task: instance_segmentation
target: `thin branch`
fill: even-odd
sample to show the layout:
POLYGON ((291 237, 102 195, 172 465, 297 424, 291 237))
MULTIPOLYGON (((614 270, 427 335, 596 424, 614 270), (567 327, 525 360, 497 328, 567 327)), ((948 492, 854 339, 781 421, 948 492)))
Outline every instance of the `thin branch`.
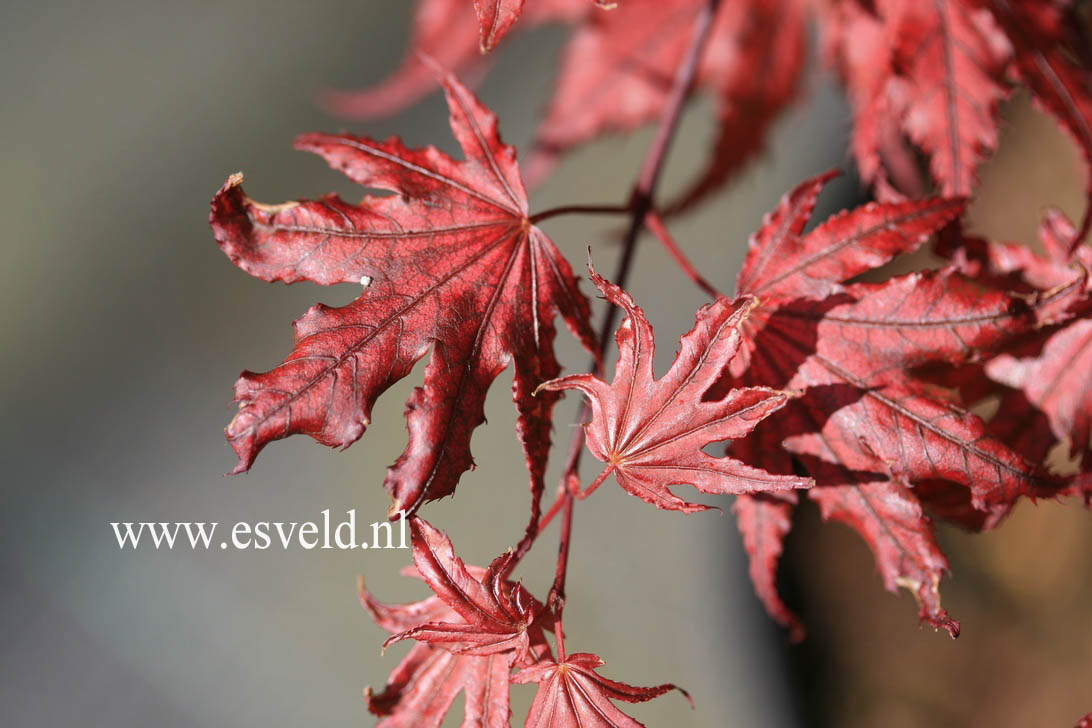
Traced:
MULTIPOLYGON (((669 97, 661 116, 655 136, 647 152, 630 197, 630 223, 623 241, 623 248, 613 279, 615 285, 624 286, 632 265, 638 237, 653 206, 654 196, 667 155, 676 134, 684 105, 712 27, 712 23, 720 0, 708 0, 695 21, 693 34, 686 56, 677 71, 669 97)), ((585 438, 584 429, 581 425, 575 429, 562 478, 564 488, 562 521, 557 572, 551 593, 557 597, 554 605, 559 653, 563 651, 562 614, 564 606, 564 591, 572 524, 572 506, 576 496, 569 484, 577 475, 585 438)), ((618 313, 617 306, 608 305, 600 328, 597 353, 588 369, 597 374, 618 313)), ((578 424, 586 421, 590 408, 585 400, 577 419, 578 424)))
POLYGON ((693 282, 708 295, 715 299, 723 295, 700 275, 676 243, 668 230, 658 212, 652 210, 646 215, 645 225, 659 240, 663 246, 687 276, 693 282))
POLYGON ((533 225, 553 217, 570 214, 610 214, 621 215, 630 213, 630 205, 567 205, 544 210, 530 216, 529 220, 533 225))
MULTIPOLYGON (((678 128, 682 110, 702 56, 720 0, 708 0, 695 21, 693 34, 686 56, 677 71, 668 100, 661 115, 655 137, 649 147, 630 195, 630 201, 623 209, 629 213, 630 220, 622 245, 622 251, 612 279, 616 285, 625 286, 632 265, 638 237, 653 206, 654 195, 666 157, 678 128)), ((505 576, 511 572, 559 511, 563 512, 558 567, 551 595, 557 597, 552 607, 555 611, 559 653, 563 654, 561 615, 572 521, 572 503, 580 491, 578 473, 585 437, 583 425, 591 412, 586 400, 580 407, 563 472, 558 498, 541 520, 537 501, 532 507, 532 519, 505 570, 505 576)), ((597 338, 597 349, 588 368, 591 373, 601 375, 601 363, 617 317, 618 308, 608 304, 597 338)), ((579 205, 539 212, 530 220, 534 222, 564 212, 588 212, 579 205)), ((617 212, 616 208, 594 206, 595 211, 617 212)))

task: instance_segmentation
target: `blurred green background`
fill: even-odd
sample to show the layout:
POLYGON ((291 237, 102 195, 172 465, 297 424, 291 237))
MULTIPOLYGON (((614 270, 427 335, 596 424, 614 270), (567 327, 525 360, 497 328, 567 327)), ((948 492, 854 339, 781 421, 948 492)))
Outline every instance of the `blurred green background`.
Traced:
MULTIPOLYGON (((267 285, 236 270, 217 249, 207 227, 208 200, 229 173, 244 170, 250 195, 269 202, 336 191, 359 195, 317 159, 290 150, 295 133, 345 129, 453 150, 442 103, 436 94, 396 119, 355 125, 326 116, 314 101, 320 88, 365 86, 393 70, 405 48, 411 3, 364 0, 79 3, 8 0, 0 10, 0 125, 3 143, 0 207, 5 221, 0 311, 5 337, 0 372, 3 483, 0 540, 0 726, 179 726, 370 725, 359 693, 366 683, 380 687, 407 647, 379 654, 383 634, 356 603, 356 574, 383 600, 423 597, 423 586, 396 574, 410 557, 405 551, 118 551, 110 521, 304 521, 353 508, 365 523, 383 518, 388 504, 381 478, 404 444, 403 404, 417 373, 382 397, 365 438, 340 454, 298 437, 270 446, 249 475, 223 479, 235 460, 222 438, 233 381, 241 368, 269 369, 290 349, 289 323, 314 302, 347 303, 358 288, 267 285)), ((641 685, 673 680, 692 692, 697 708, 672 695, 631 710, 651 726, 936 725, 1063 725, 1092 707, 1092 641, 1087 624, 1092 546, 1087 514, 1060 506, 1023 507, 1001 531, 979 539, 944 531, 957 574, 945 589, 946 605, 965 625, 958 643, 917 628, 913 600, 883 593, 862 541, 805 510, 784 571, 787 591, 812 628, 804 646, 788 648, 753 598, 732 516, 664 514, 613 488, 604 488, 577 510, 566 622, 569 649, 600 653, 609 677, 641 685)), ((728 192, 672 227, 705 276, 729 290, 749 234, 783 191, 805 176, 845 162, 848 110, 828 76, 813 68, 799 103, 780 120, 763 159, 747 169, 728 192)), ((526 513, 526 485, 505 381, 500 381, 473 444, 480 468, 462 478, 458 497, 430 506, 423 515, 449 532, 464 559, 482 564, 518 540, 526 513)), ((985 171, 984 197, 973 213, 981 230, 1010 239, 1032 240, 1038 205, 1049 200, 1078 211, 1080 173, 1072 147, 1021 101, 1015 102, 1000 157, 985 171)), ((498 113, 507 140, 527 149, 564 33, 552 27, 505 45, 480 93, 498 113)), ((650 136, 648 131, 591 145, 572 155, 532 200, 533 207, 623 200, 650 136)), ((655 245, 644 243, 630 289, 658 329, 661 372, 703 300, 655 245)), ((560 217, 545 228, 578 268, 589 244, 602 271, 612 269, 617 222, 560 217)), ((711 134, 707 101, 692 106, 667 170, 666 188, 678 187, 704 153, 711 134)), ((552 575, 556 526, 520 570, 531 590, 543 595, 552 575)), ((859 190, 848 176, 826 193, 820 215, 855 201, 859 190)), ((565 440, 576 403, 572 397, 558 411, 556 440, 565 440)), ((586 357, 562 334, 561 360, 578 369, 586 357)), ((533 690, 516 688, 513 721, 519 725, 533 690)))

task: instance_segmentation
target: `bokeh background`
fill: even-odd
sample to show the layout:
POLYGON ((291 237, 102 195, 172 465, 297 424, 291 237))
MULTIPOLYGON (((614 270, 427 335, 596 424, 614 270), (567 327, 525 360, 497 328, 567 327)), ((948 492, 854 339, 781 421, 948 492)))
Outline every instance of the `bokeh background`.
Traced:
MULTIPOLYGON (((336 191, 359 195, 318 160, 290 150, 296 132, 344 128, 452 150, 443 104, 435 95, 394 120, 352 125, 325 115, 314 101, 320 88, 364 86, 393 70, 405 47, 411 3, 376 0, 188 0, 181 2, 9 0, 0 7, 0 210, 4 224, 0 314, 4 335, 0 375, 2 478, 0 546, 0 726, 215 726, 370 725, 360 689, 382 685, 406 647, 379 654, 383 635, 356 603, 355 579, 362 572, 378 596, 393 601, 423 597, 422 585, 396 576, 409 552, 117 550, 111 521, 305 521, 354 508, 363 522, 382 519, 389 501, 379 484, 405 440, 401 409, 415 376, 382 397, 364 439, 338 454, 299 437, 270 446, 249 476, 223 479, 234 458, 222 438, 232 383, 240 368, 269 369, 290 349, 289 323, 315 301, 344 304, 357 290, 264 284, 235 269, 217 249, 206 226, 208 200, 229 173, 245 170, 249 194, 269 202, 336 191)), ((790 648, 753 598, 732 516, 663 514, 613 488, 604 488, 577 510, 566 622, 571 649, 599 652, 607 661, 606 675, 641 685, 673 680, 692 691, 697 708, 672 695, 631 710, 649 725, 1066 726, 1092 707, 1092 530, 1087 512, 1061 504, 1022 505, 998 532, 975 538, 946 527, 939 533, 956 575, 943 586, 947 608, 965 624, 958 642, 917 627, 913 599, 884 593, 866 547, 854 534, 803 508, 782 571, 787 596, 809 624, 809 640, 790 648)), ((845 160, 849 112, 829 76, 816 68, 807 76, 800 101, 779 122, 763 159, 747 168, 729 191, 672 228, 706 276, 729 289, 750 231, 795 181, 845 160)), ((1038 210, 1048 201, 1079 213, 1080 169, 1072 146, 1020 96, 1007 106, 1002 152, 984 170, 983 194, 971 213, 976 230, 1005 239, 1032 242, 1038 210)), ((513 417, 502 382, 488 405, 489 424, 473 440, 480 468, 464 477, 457 498, 431 506, 425 516, 448 531, 467 561, 484 563, 519 538, 526 512, 526 480, 512 434, 513 417)), ((506 139, 527 148, 564 33, 553 27, 505 45, 480 94, 499 113, 506 139)), ((554 178, 533 195, 533 206, 623 200, 650 133, 598 142, 570 156, 554 178)), ((630 288, 661 335, 660 370, 703 299, 653 244, 644 243, 630 288)), ((562 218, 546 228, 570 259, 581 263, 588 245, 604 271, 616 255, 616 222, 562 218)), ((708 102, 693 104, 667 169, 666 186, 678 185, 701 158, 710 136, 708 102)), ((521 570, 532 591, 547 589, 555 553, 553 529, 521 570)), ((851 173, 825 193, 821 216, 859 199, 851 173)), ((570 398, 558 412, 557 440, 566 439, 575 404, 570 398)), ((585 356, 563 338, 562 361, 581 367, 585 356)), ((520 687, 513 700, 518 725, 533 691, 520 687)))

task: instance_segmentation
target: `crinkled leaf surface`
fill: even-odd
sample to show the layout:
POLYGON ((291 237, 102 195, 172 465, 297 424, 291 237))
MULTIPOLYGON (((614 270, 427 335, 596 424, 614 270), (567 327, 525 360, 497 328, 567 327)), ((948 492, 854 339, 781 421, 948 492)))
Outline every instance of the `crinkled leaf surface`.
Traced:
POLYGON ((625 316, 615 335, 620 354, 613 381, 608 383, 592 375, 572 375, 544 383, 543 390, 575 389, 589 397, 593 417, 586 427, 588 447, 626 491, 660 508, 688 512, 704 510, 709 506, 687 502, 671 492, 670 486, 689 483, 705 494, 730 494, 786 490, 810 486, 808 479, 773 475, 729 457, 712 457, 702 450, 708 444, 746 436, 760 420, 784 406, 790 395, 765 387, 734 389, 715 401, 702 401, 702 396, 738 350, 741 342, 741 325, 754 302, 746 299, 735 302, 722 298, 699 310, 694 328, 681 338, 679 355, 667 373, 657 380, 653 373, 654 346, 652 327, 627 292, 592 272, 592 279, 610 302, 624 309, 625 316))
POLYGON ((240 459, 235 472, 245 471, 268 442, 302 432, 327 445, 345 447, 359 438, 368 424, 375 399, 432 349, 422 386, 414 390, 405 410, 411 440, 384 483, 394 500, 392 511, 412 512, 423 502, 451 494, 461 473, 473 465, 469 447, 472 432, 484 419, 484 400, 490 384, 512 362, 515 367, 513 396, 518 412, 518 434, 525 450, 534 487, 539 487, 549 445, 549 418, 555 395, 531 397, 535 385, 560 373, 552 347, 558 313, 590 349, 595 338, 588 325, 588 307, 569 266, 550 240, 527 219, 527 202, 512 147, 501 143, 495 116, 450 75, 444 79, 453 131, 467 159, 458 162, 434 148, 409 149, 396 139, 379 142, 364 137, 312 134, 301 137, 296 146, 317 153, 360 185, 396 192, 391 197, 366 196, 360 204, 350 204, 334 196, 267 207, 244 196, 238 175, 229 179, 212 202, 211 224, 220 247, 241 269, 268 281, 364 284, 360 297, 344 307, 315 306, 295 323, 295 348, 283 364, 264 374, 245 372, 236 384, 235 399, 241 408, 225 432, 240 459))

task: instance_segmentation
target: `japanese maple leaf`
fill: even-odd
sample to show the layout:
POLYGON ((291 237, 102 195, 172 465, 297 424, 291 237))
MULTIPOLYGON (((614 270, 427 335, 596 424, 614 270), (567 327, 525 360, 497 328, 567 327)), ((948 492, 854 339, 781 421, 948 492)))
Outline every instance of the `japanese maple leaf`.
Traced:
POLYGON ((1092 106, 1092 73, 1089 69, 1092 57, 1087 40, 1079 30, 1081 25, 1071 1, 1043 2, 1036 0, 991 0, 985 3, 1005 33, 1013 48, 1016 70, 1031 92, 1036 103, 1056 118, 1079 147, 1085 159, 1088 179, 1086 186, 1086 207, 1080 228, 1073 233, 1073 240, 1084 239, 1092 222, 1092 106))
POLYGON ((888 464, 874 459, 871 473, 855 471, 825 461, 823 438, 811 438, 811 447, 798 445, 794 450, 821 485, 809 491, 808 496, 817 503, 824 519, 838 521, 857 531, 869 546, 886 589, 894 594, 901 586, 913 595, 919 606, 919 620, 937 629, 945 629, 953 639, 959 637, 960 625, 941 605, 939 586, 941 580, 949 571, 948 561, 936 543, 932 521, 926 514, 922 504, 901 475, 888 464))
MULTIPOLYGON (((1071 310, 1077 315, 1072 320, 1039 330, 1027 341, 996 356, 981 368, 989 379, 1015 390, 1019 396, 1005 395, 998 426, 1013 429, 1023 422, 1037 422, 1041 413, 1048 426, 1012 433, 1021 435, 1021 450, 1031 461, 1042 462, 1056 441, 1069 441, 1071 457, 1084 459, 1086 468, 1092 467, 1092 382, 1087 374, 1092 367, 1092 299, 1087 294, 1072 299, 1071 310)), ((975 238, 963 238, 958 249, 941 248, 940 252, 953 258, 967 274, 996 286, 1010 286, 1033 292, 1045 292, 1085 278, 1092 267, 1092 249, 1082 245, 1071 253, 1069 247, 1076 234, 1074 225, 1058 211, 1050 210, 1040 226, 1040 240, 1046 255, 1039 255, 1026 246, 1012 243, 997 243, 975 238)))
POLYGON ((476 78, 484 72, 490 61, 482 52, 492 49, 520 18, 523 28, 554 21, 575 21, 592 9, 592 0, 530 0, 524 8, 525 0, 418 0, 412 23, 411 50, 394 73, 375 87, 361 90, 327 92, 324 96, 324 104, 336 114, 361 119, 377 118, 400 112, 437 87, 436 76, 425 57, 432 58, 446 68, 453 69, 465 77, 476 78))
POLYGON ((882 0, 867 4, 858 0, 836 0, 826 15, 826 45, 848 86, 855 111, 853 148, 864 180, 886 186, 885 152, 890 148, 895 134, 904 133, 929 157, 932 175, 946 196, 967 195, 976 184, 976 166, 997 147, 1000 103, 1008 94, 1005 78, 1012 48, 988 10, 976 8, 962 0, 882 0))
POLYGON ((680 691, 690 702, 690 696, 686 691, 672 684, 663 684, 653 687, 636 687, 604 678, 594 671, 605 663, 598 656, 588 653, 575 653, 560 662, 548 658, 522 670, 513 677, 512 681, 519 684, 537 683, 539 687, 524 725, 528 728, 637 728, 643 725, 621 712, 611 701, 615 700, 631 703, 645 702, 674 689, 680 691))
POLYGON ((518 19, 523 10, 525 0, 474 0, 474 6, 478 17, 480 34, 480 48, 483 53, 492 50, 500 39, 508 32, 518 19))
POLYGON ((520 587, 500 577, 512 553, 500 557, 487 569, 465 565, 454 554, 450 540, 421 519, 410 518, 415 568, 406 573, 424 579, 436 595, 419 602, 392 606, 381 603, 360 585, 361 602, 380 626, 392 633, 384 646, 409 637, 418 641, 390 676, 385 690, 378 694, 365 690, 370 712, 386 717, 378 724, 385 728, 440 725, 460 690, 466 692, 464 727, 481 726, 492 728, 509 725, 509 678, 513 665, 533 664, 550 653, 541 628, 533 618, 543 608, 520 587))
MULTIPOLYGON (((564 52, 553 98, 536 137, 536 147, 526 169, 532 183, 546 177, 564 151, 609 132, 625 132, 658 118, 667 101, 673 78, 690 44, 695 20, 708 0, 628 0, 609 12, 589 12, 589 0, 532 0, 526 3, 520 28, 553 20, 577 24, 564 52)), ((716 98, 718 129, 706 169, 702 171, 672 207, 676 209, 692 203, 715 188, 760 150, 767 127, 795 93, 802 68, 804 47, 804 4, 798 0, 752 0, 721 3, 697 75, 698 84, 716 98)), ((400 70, 374 89, 331 95, 327 101, 336 113, 361 118, 395 113, 431 89, 434 80, 416 53, 424 52, 451 68, 474 72, 481 70, 481 59, 475 39, 477 21, 467 0, 423 0, 418 4, 410 53, 400 70)))
POLYGON ((846 467, 870 467, 877 456, 911 479, 943 477, 970 488, 980 506, 1009 501, 1016 494, 1031 491, 1039 475, 1003 444, 987 437, 982 420, 962 410, 945 392, 914 377, 914 370, 934 362, 959 363, 974 360, 1042 325, 1067 317, 1066 309, 1081 293, 1083 281, 1075 281, 1033 299, 985 289, 952 270, 928 271, 895 277, 883 283, 844 284, 847 280, 914 249, 961 212, 963 200, 939 198, 866 206, 833 216, 806 235, 801 232, 828 174, 805 182, 786 197, 753 238, 737 283, 739 294, 757 296, 762 302, 744 324, 746 339, 743 352, 731 364, 731 375, 748 383, 761 382, 806 393, 786 417, 798 419, 805 411, 846 467))
POLYGON ((919 605, 919 619, 937 628, 944 628, 954 638, 959 636, 960 626, 940 605, 939 581, 948 570, 948 561, 936 544, 931 520, 925 514, 919 501, 906 486, 891 479, 818 488, 808 495, 818 503, 824 519, 840 521, 857 531, 870 546, 885 586, 891 593, 903 586, 914 595, 919 605))
POLYGON ((281 365, 263 375, 245 371, 236 384, 235 399, 241 407, 225 432, 240 460, 234 472, 247 470, 266 443, 301 432, 326 445, 346 447, 359 438, 369 423, 374 401, 432 348, 422 387, 415 389, 406 407, 410 444, 388 473, 385 486, 395 500, 391 510, 411 513, 423 502, 451 494, 461 473, 473 465, 468 443, 474 428, 483 422, 486 390, 511 361, 514 365, 513 397, 519 414, 517 428, 531 470, 532 487, 539 488, 549 446, 549 417, 555 397, 531 397, 535 385, 560 373, 552 348, 554 315, 559 314, 590 349, 594 338, 587 323, 588 307, 568 264, 545 234, 531 223, 513 148, 501 143, 495 116, 449 74, 444 79, 453 132, 467 158, 458 162, 434 148, 411 150, 395 139, 379 142, 360 136, 308 134, 298 138, 296 147, 317 153, 361 185, 396 192, 392 197, 367 196, 355 206, 333 196, 272 206, 255 203, 243 194, 240 175, 232 176, 212 201, 211 224, 220 247, 241 269, 268 281, 364 284, 360 297, 344 307, 315 306, 295 323, 295 349, 281 365))
MULTIPOLYGON (((1062 318, 1081 287, 1076 281, 1032 299, 986 289, 949 269, 899 276, 878 284, 844 282, 917 247, 961 213, 963 200, 939 198, 865 206, 835 215, 805 235, 803 231, 828 174, 804 182, 786 196, 753 237, 736 285, 740 294, 757 296, 761 302, 744 323, 745 340, 739 356, 730 362, 726 376, 705 395, 716 398, 731 387, 762 384, 802 391, 802 396, 755 430, 752 446, 732 451, 750 464, 781 474, 794 472, 790 458, 773 455, 783 443, 823 488, 887 480, 875 465, 882 463, 907 483, 942 480, 966 490, 974 508, 985 513, 1006 508, 1021 494, 1043 494, 1054 480, 991 433, 985 422, 963 408, 952 392, 915 377, 914 371, 937 361, 952 365, 984 359, 991 351, 1051 321, 1062 318)), ((768 611, 786 625, 796 626, 771 586, 791 503, 763 501, 738 505, 745 541, 751 541, 752 571, 768 611)), ((930 584, 906 561, 901 583, 930 584)), ((947 626, 938 604, 926 616, 936 625, 947 626)))
MULTIPOLYGON (((676 69, 681 65, 692 38, 695 18, 708 4, 707 0, 630 0, 613 12, 590 15, 576 30, 565 48, 553 98, 536 135, 536 149, 528 164, 528 177, 534 181, 544 176, 561 152, 610 132, 625 132, 658 118, 667 101, 676 69)), ((767 127, 795 93, 803 62, 804 39, 803 4, 795 0, 751 0, 720 3, 697 73, 697 86, 707 89, 716 101, 717 135, 705 170, 694 180, 673 207, 689 205, 724 182, 737 168, 760 150, 767 127)))
MULTIPOLYGON (((478 17, 480 33, 480 48, 483 53, 493 50, 499 41, 515 24, 524 10, 525 0, 474 0, 474 6, 478 17)), ((556 14, 562 16, 567 12, 573 3, 555 0, 531 0, 541 16, 544 12, 547 16, 556 14)), ((591 0, 594 4, 607 9, 613 9, 618 3, 609 0, 591 0)))
POLYGON ((745 437, 760 420, 783 407, 791 395, 765 387, 734 389, 716 401, 702 401, 702 396, 740 347, 742 323, 755 302, 748 300, 733 302, 723 298, 699 310, 694 328, 681 338, 679 354, 669 371, 659 379, 654 378, 653 361, 655 350, 652 327, 627 292, 600 277, 593 269, 590 276, 608 301, 623 308, 626 315, 615 335, 620 354, 613 381, 608 383, 590 374, 571 375, 543 383, 540 390, 579 390, 591 401, 592 421, 585 426, 589 451, 608 466, 596 481, 596 485, 612 473, 624 490, 660 508, 687 512, 706 510, 709 506, 687 502, 670 491, 671 485, 688 484, 707 494, 734 494, 810 487, 810 480, 786 476, 774 476, 728 457, 716 458, 702 451, 710 443, 745 437))

